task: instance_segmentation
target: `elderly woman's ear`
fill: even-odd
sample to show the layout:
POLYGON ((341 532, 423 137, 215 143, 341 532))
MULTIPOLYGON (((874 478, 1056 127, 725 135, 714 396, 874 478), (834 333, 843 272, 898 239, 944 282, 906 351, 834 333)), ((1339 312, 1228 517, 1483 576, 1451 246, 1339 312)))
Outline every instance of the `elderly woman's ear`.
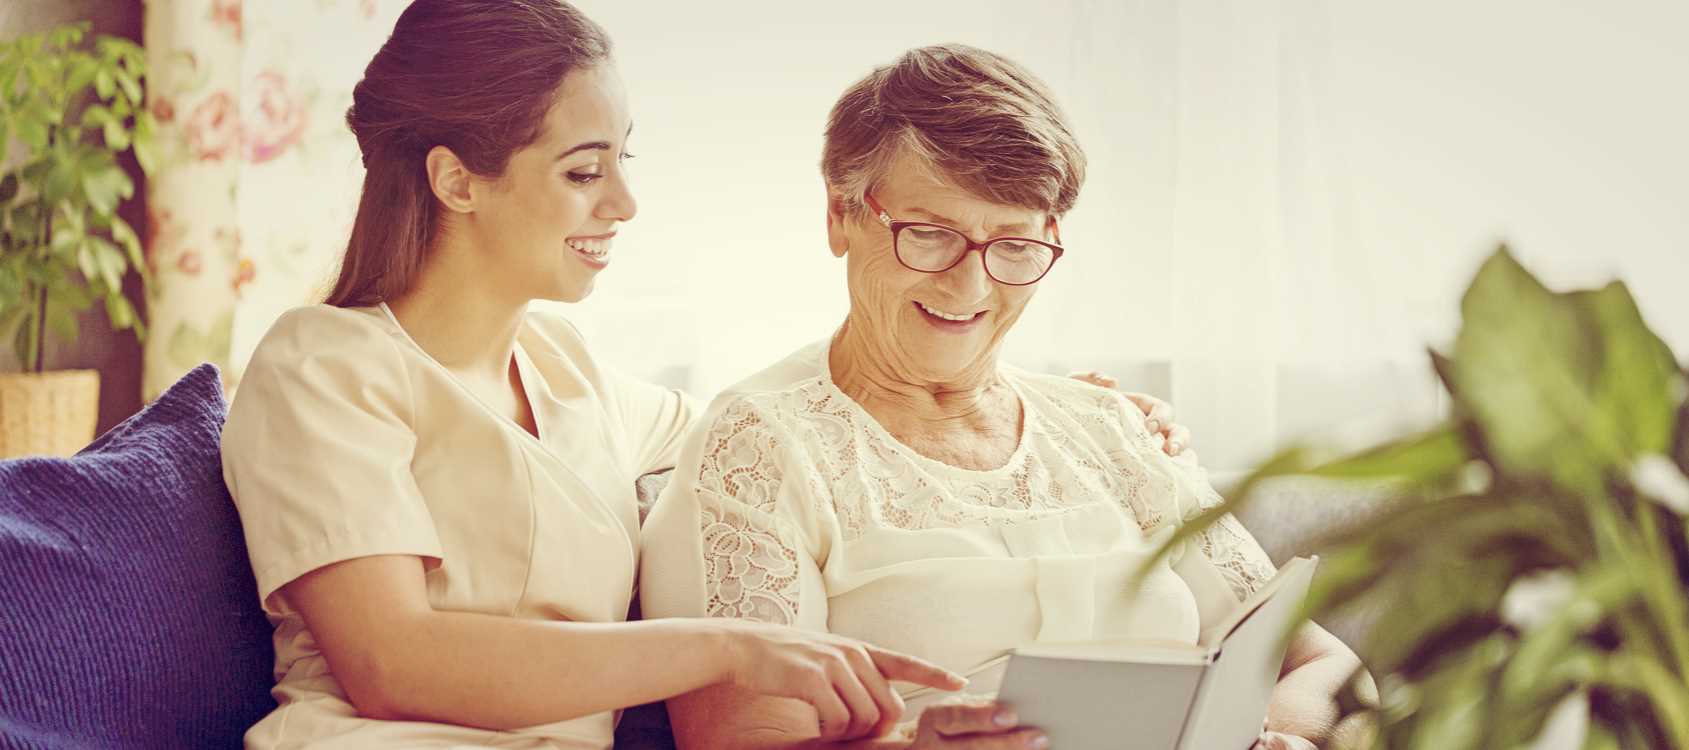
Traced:
POLYGON ((827 234, 829 247, 834 257, 844 257, 849 250, 849 215, 842 197, 829 194, 827 208, 827 234))

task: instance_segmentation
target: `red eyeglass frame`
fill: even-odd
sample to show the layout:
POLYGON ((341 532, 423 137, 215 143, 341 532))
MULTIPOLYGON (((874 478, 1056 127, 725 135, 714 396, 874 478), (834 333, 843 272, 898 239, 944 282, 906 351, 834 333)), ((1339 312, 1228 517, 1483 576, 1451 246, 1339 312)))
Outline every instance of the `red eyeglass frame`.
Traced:
POLYGON ((880 222, 886 226, 892 235, 894 254, 899 263, 910 270, 925 273, 942 273, 953 269, 973 252, 979 251, 983 270, 994 282, 1010 286, 1024 286, 1034 284, 1046 276, 1066 251, 1060 244, 1059 226, 1053 217, 1048 221, 1056 243, 1030 238, 1010 236, 990 238, 983 242, 976 242, 965 233, 953 227, 927 222, 893 220, 888 212, 870 194, 864 193, 864 201, 880 222), (949 231, 961 236, 966 244, 964 251, 950 265, 938 270, 926 270, 913 267, 903 260, 896 247, 898 234, 903 228, 912 226, 932 227, 949 231), (992 273, 986 260, 985 249, 991 244, 1006 240, 1032 242, 1050 248, 1053 252, 1050 263, 1038 277, 1026 282, 1006 282, 992 273))

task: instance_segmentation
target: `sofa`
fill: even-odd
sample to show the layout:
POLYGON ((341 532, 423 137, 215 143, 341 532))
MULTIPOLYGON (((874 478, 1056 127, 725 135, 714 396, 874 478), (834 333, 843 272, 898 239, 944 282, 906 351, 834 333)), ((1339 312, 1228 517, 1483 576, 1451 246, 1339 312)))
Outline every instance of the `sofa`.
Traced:
MULTIPOLYGON (((71 458, 34 458, 0 461, 0 748, 239 748, 244 730, 275 706, 268 693, 274 677, 269 623, 259 607, 238 517, 222 480, 218 441, 226 409, 219 372, 208 364, 191 372, 154 402, 71 458)), ((1319 486, 1282 482, 1265 493, 1243 519, 1276 560, 1311 551, 1307 546, 1330 524, 1366 513, 1378 501, 1319 486)), ((660 704, 626 712, 618 729, 617 747, 650 750, 673 747, 660 704)), ((667 479, 659 474, 636 483, 641 502, 650 503, 667 479)), ((1346 640, 1358 636, 1359 621, 1329 624, 1346 640)))

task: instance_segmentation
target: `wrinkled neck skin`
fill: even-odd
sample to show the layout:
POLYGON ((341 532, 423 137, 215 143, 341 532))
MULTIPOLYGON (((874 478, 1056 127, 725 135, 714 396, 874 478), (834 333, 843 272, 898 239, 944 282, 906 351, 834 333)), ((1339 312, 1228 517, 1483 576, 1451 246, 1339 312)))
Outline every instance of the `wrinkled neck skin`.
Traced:
POLYGON ((998 373, 996 346, 962 371, 939 382, 917 376, 895 343, 848 319, 833 339, 828 361, 835 385, 859 404, 894 436, 912 443, 926 439, 949 440, 984 437, 1009 433, 1018 438, 1020 419, 1020 399, 998 373))

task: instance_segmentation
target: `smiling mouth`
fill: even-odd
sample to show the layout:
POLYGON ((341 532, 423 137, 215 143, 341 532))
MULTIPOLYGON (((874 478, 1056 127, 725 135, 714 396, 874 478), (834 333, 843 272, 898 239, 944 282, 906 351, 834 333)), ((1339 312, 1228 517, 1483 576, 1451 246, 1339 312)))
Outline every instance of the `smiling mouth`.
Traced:
POLYGON ((611 251, 613 235, 593 237, 573 238, 566 239, 565 243, 568 247, 590 260, 600 263, 607 262, 611 251))
POLYGON ((915 305, 929 320, 952 326, 963 326, 981 319, 987 311, 980 311, 972 313, 956 313, 938 309, 917 301, 915 305))

